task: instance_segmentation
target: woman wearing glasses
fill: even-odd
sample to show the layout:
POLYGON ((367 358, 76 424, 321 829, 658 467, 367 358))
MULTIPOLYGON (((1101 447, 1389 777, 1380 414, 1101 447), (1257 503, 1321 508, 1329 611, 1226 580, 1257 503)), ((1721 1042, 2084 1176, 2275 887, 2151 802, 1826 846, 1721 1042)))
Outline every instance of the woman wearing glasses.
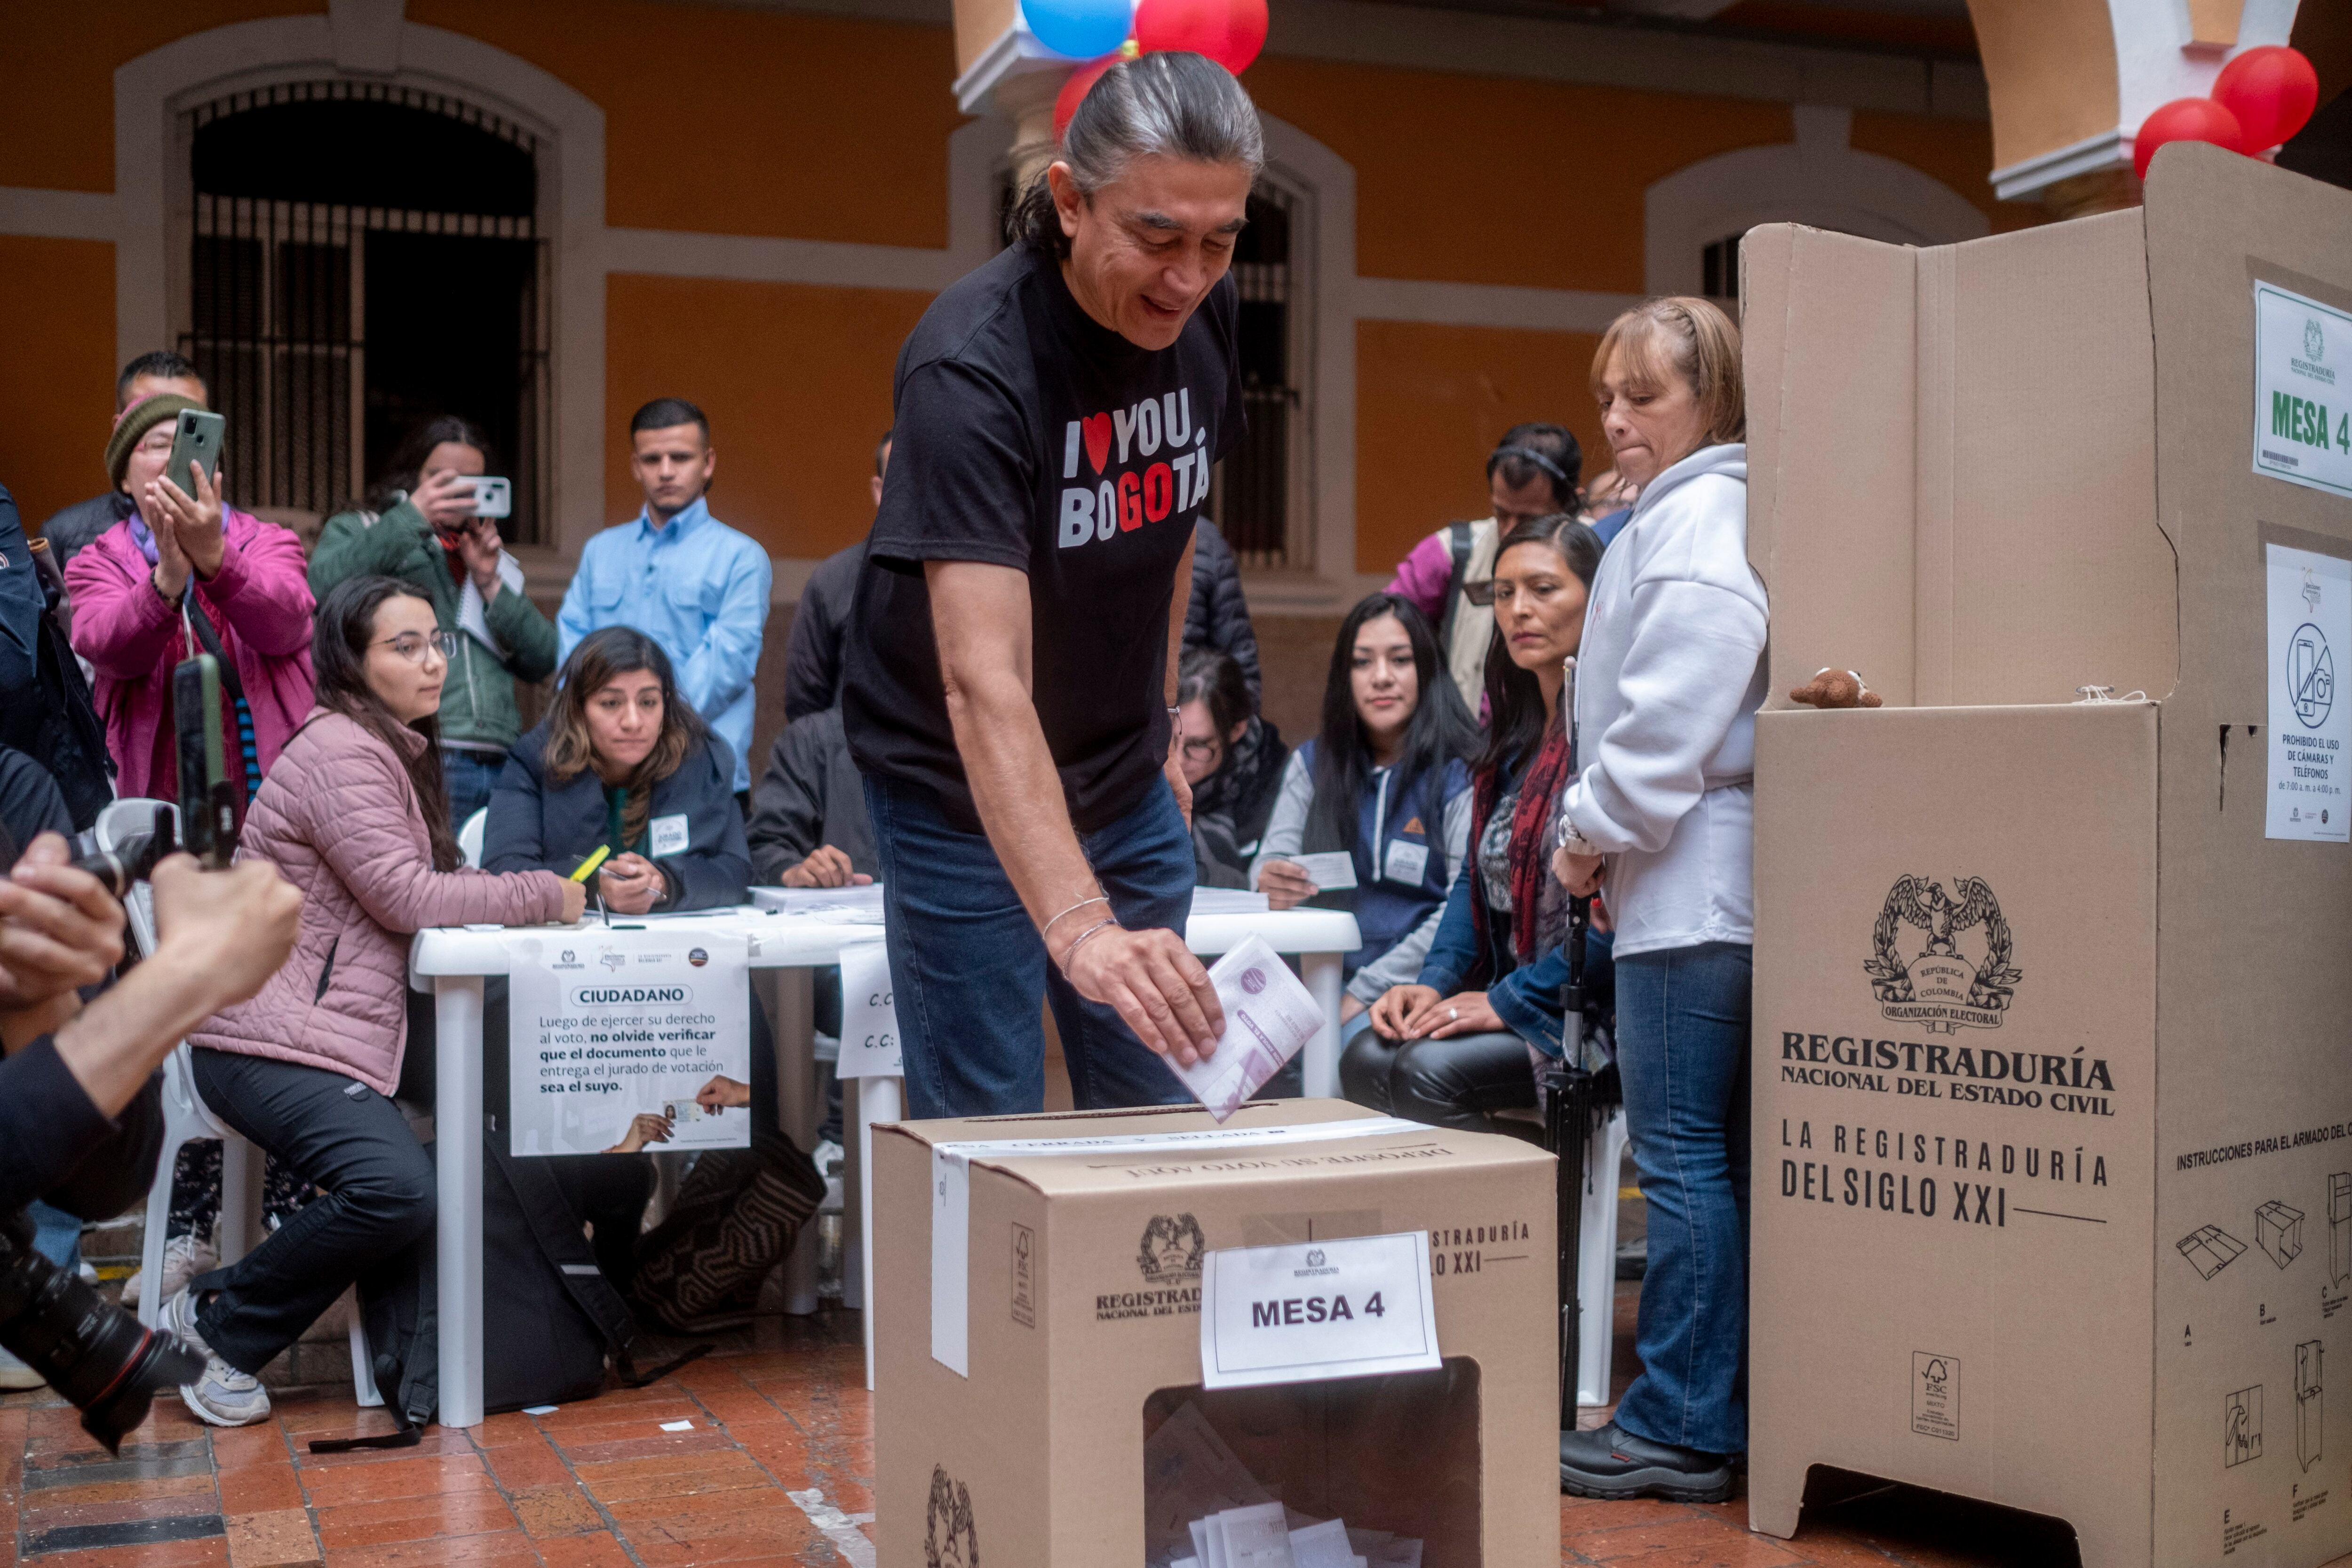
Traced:
POLYGON ((1231 656, 1203 647, 1186 653, 1180 666, 1175 730, 1181 767, 1192 793, 1192 814, 1198 884, 1238 889, 1248 885, 1248 871, 1272 810, 1290 750, 1275 727, 1256 715, 1244 671, 1231 656))
POLYGON ((295 953, 255 998, 212 1017, 190 1036, 194 1084, 223 1121, 323 1191, 237 1263, 197 1277, 163 1306, 162 1325, 205 1351, 207 1369, 182 1396, 196 1416, 216 1426, 244 1426, 267 1418, 270 1403, 255 1375, 356 1281, 364 1293, 434 1222, 433 1165, 393 1103, 407 1042, 406 965, 410 936, 430 926, 577 921, 583 911, 582 887, 544 871, 496 875, 465 870, 449 827, 435 727, 453 634, 437 627, 433 604, 409 584, 368 575, 341 582, 320 607, 311 647, 318 704, 279 757, 246 816, 241 854, 268 859, 304 895, 295 953))

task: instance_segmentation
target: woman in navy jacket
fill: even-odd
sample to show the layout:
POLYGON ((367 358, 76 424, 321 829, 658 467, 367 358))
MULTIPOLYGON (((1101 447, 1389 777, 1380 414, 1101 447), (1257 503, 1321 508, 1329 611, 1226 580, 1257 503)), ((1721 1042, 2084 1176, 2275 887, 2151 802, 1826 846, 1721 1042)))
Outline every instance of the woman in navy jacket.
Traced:
MULTIPOLYGON (((1532 1051, 1557 1057, 1561 1051, 1566 898, 1549 867, 1559 797, 1574 774, 1562 697, 1568 664, 1580 643, 1587 596, 1601 549, 1590 528, 1559 513, 1514 528, 1498 547, 1493 581, 1496 627, 1485 673, 1490 725, 1487 746, 1474 770, 1469 851, 1414 984, 1394 986, 1370 1006, 1371 1025, 1345 1049, 1340 1064, 1343 1089, 1350 1100, 1414 1120, 1470 1130, 1532 1133, 1532 1127, 1494 1120, 1491 1112, 1536 1103, 1532 1051)), ((1588 948, 1588 984, 1607 991, 1605 944, 1596 937, 1588 948)))
POLYGON ((547 869, 567 876, 600 846, 611 851, 596 875, 596 890, 613 915, 637 915, 740 905, 747 902, 751 869, 741 814, 731 788, 734 759, 730 749, 678 695, 668 656, 651 639, 630 628, 614 626, 585 636, 564 663, 555 702, 546 718, 517 742, 491 799, 485 831, 483 867, 496 871, 547 869))

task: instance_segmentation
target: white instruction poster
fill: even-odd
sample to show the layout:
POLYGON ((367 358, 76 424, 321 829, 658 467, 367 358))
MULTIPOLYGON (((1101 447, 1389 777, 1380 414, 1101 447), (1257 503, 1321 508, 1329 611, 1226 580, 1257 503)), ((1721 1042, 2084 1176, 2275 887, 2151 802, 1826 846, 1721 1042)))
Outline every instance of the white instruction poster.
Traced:
POLYGON ((896 1018, 887 944, 879 940, 845 945, 840 953, 843 1012, 841 1041, 836 1073, 840 1079, 903 1076, 898 1030, 896 1018))
POLYGON ((656 924, 637 931, 587 928, 517 944, 509 988, 510 1152, 517 1156, 600 1153, 625 1145, 640 1116, 652 1117, 636 1140, 648 1150, 750 1146, 748 945, 744 937, 656 924), (697 1103, 707 1087, 714 1105, 697 1103))
POLYGON ((2340 496, 2352 496, 2352 315, 2260 281, 2254 285, 2255 327, 2253 471, 2340 496))
POLYGON ((2352 723, 2335 692, 2336 661, 2352 652, 2352 560, 2271 543, 2265 546, 2267 585, 2268 790, 2265 831, 2266 838, 2340 842, 2352 841, 2352 797, 2346 743, 2352 723))

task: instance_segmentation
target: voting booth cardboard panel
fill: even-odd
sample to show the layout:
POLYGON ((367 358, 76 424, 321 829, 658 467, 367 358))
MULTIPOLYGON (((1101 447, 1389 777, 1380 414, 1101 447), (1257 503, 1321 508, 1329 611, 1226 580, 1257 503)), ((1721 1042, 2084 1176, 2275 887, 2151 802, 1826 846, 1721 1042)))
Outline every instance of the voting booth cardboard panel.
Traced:
POLYGON ((2352 1404, 2328 1423, 2329 1347, 2352 1351, 2352 853, 2330 800, 2342 782, 2330 647, 2352 552, 2352 500, 2326 486, 2352 379, 2352 193, 2202 145, 2160 151, 2141 208, 1928 251, 1776 225, 1745 244, 1751 559, 1772 594, 1772 708, 1759 716, 1750 1523, 1791 1535, 1810 1468, 1833 1466, 2064 1518, 2087 1564, 2323 1563, 2352 1550, 2352 1404), (2277 407, 2256 368, 2257 290, 2291 295, 2287 371, 2309 408, 2277 407), (1789 708, 1784 694, 1824 665, 1861 670, 1888 706, 1834 714, 1789 708))
MULTIPOLYGON (((1140 1155, 996 1158, 977 1150, 969 1165, 968 1375, 933 1358, 933 1146, 943 1143, 1194 1132, 1216 1125, 1196 1109, 902 1123, 876 1128, 877 1256, 876 1491, 877 1561, 889 1565, 968 1560, 1077 1568, 1146 1562, 1144 1445, 1157 1427, 1190 1403, 1258 1480, 1299 1513, 1423 1539, 1429 1568, 1534 1563, 1556 1554, 1558 1336, 1552 1157, 1518 1140, 1427 1128, 1320 1142, 1140 1155), (1442 1367, 1425 1372, 1203 1393, 1199 1271, 1209 1251, 1408 1233, 1426 1236, 1442 1367)), ((1370 1114, 1344 1102, 1308 1100, 1245 1105, 1226 1127, 1312 1126, 1370 1114)))

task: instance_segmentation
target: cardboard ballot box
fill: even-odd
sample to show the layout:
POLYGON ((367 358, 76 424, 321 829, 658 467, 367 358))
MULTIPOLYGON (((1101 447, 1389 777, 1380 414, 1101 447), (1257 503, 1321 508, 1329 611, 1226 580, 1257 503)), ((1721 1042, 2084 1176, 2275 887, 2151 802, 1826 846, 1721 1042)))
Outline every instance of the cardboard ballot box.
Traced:
POLYGON ((2352 193, 2208 147, 2169 147, 2155 160, 2143 208, 1925 251, 1777 225, 1745 244, 1751 559, 1771 591, 1774 707, 1758 720, 1750 1522, 1790 1535, 1810 1467, 1838 1467, 2063 1518, 2089 1564, 2323 1563, 2352 1549, 2352 1419, 2327 1430, 2323 1349, 2352 1335, 2337 1221, 2352 1183, 2352 841, 2344 795, 2352 707, 2332 685, 2352 623, 2352 193), (1861 671, 1888 706, 1853 713, 1789 710, 1784 693, 1825 665, 1861 671))
MULTIPOLYGON (((1209 1506, 1147 1486, 1146 1458, 1183 1450, 1243 1470, 1231 1501, 1280 1500, 1297 1522, 1344 1518, 1355 1556, 1433 1568, 1502 1568, 1556 1557, 1558 1336, 1553 1159, 1521 1141, 1395 1123, 1343 1102, 1309 1100, 1245 1105, 1220 1128, 1202 1111, 1168 1110, 902 1123, 875 1129, 877 1210, 875 1445, 877 1561, 886 1568, 980 1561, 1033 1568, 1136 1568, 1192 1555, 1186 1521, 1209 1506), (1229 1250, 1401 1236, 1426 1255, 1374 1305, 1358 1294, 1349 1325, 1407 1321, 1417 1299, 1433 1299, 1437 1368, 1203 1389, 1202 1274, 1228 1281, 1229 1250), (1118 1139, 1086 1152, 1037 1153, 1030 1140, 1118 1139), (1388 1556, 1378 1538, 1421 1543, 1388 1556)), ((1256 1324, 1301 1323, 1315 1314, 1322 1269, 1255 1304, 1256 1324)))

